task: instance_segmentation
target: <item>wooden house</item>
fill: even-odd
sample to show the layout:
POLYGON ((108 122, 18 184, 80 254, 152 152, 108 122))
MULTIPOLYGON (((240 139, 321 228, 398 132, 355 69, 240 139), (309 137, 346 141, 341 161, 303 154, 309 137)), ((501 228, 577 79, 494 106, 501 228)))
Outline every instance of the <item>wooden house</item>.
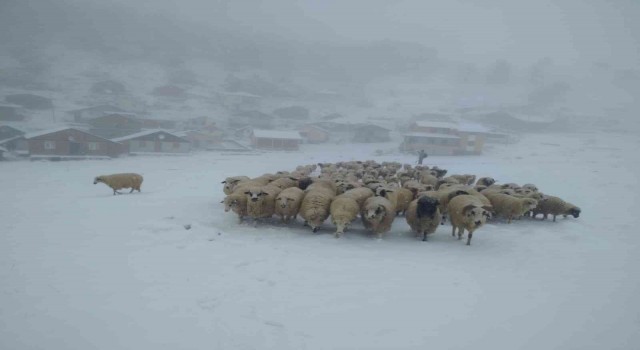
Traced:
POLYGON ((117 138, 111 140, 115 142, 122 143, 130 154, 184 154, 190 152, 191 147, 190 142, 186 139, 170 132, 163 130, 148 130, 137 133, 117 138))
POLYGON ((329 131, 319 126, 311 124, 306 124, 298 128, 299 133, 302 137, 305 143, 323 143, 329 141, 330 135, 329 131))
POLYGON ((409 152, 416 152, 424 149, 429 155, 448 155, 481 154, 483 149, 486 137, 487 129, 481 125, 468 123, 457 124, 457 123, 438 121, 415 121, 410 127, 410 131, 403 135, 404 139, 400 149, 409 152))
POLYGON ((24 137, 28 142, 29 154, 31 158, 68 159, 97 158, 101 158, 116 157, 124 152, 124 148, 122 144, 100 137, 78 129, 66 127, 25 134, 24 137))
POLYGON ((257 149, 274 150, 298 150, 302 139, 298 131, 263 130, 257 129, 253 131, 251 139, 253 147, 257 149))

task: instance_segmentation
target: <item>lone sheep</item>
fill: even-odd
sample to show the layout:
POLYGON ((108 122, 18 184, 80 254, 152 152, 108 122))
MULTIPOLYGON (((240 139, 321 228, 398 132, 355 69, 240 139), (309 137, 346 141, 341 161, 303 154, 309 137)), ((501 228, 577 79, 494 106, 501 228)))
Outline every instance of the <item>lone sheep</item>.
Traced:
POLYGON ((94 185, 100 182, 105 184, 113 189, 113 195, 122 194, 116 191, 125 188, 131 188, 130 194, 135 190, 139 192, 141 191, 140 187, 143 181, 143 177, 141 175, 134 173, 122 173, 118 174, 106 175, 99 176, 94 179, 94 185))

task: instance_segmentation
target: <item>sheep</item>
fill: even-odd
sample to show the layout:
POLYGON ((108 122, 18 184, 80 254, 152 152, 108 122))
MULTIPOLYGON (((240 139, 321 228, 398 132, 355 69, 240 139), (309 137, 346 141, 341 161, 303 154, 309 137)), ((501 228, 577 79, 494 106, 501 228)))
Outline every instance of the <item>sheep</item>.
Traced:
POLYGON ((556 215, 562 215, 566 218, 568 215, 572 215, 574 218, 578 218, 581 212, 580 208, 555 196, 545 195, 543 199, 539 203, 537 207, 533 211, 533 215, 534 219, 538 214, 543 214, 542 220, 545 220, 550 213, 553 217, 553 222, 556 222, 556 215))
POLYGON ((297 178, 289 177, 283 177, 278 179, 277 179, 269 183, 270 186, 273 186, 281 188, 283 190, 292 187, 297 187, 298 185, 298 180, 297 178))
POLYGON ((411 190, 403 188, 397 188, 392 191, 396 192, 397 201, 396 206, 396 215, 405 214, 406 211, 409 205, 414 198, 413 192, 411 190))
POLYGON ((249 177, 245 176, 235 176, 233 177, 228 177, 223 181, 220 183, 224 184, 223 190, 224 194, 228 195, 232 193, 234 188, 239 182, 244 181, 250 180, 249 177))
POLYGON ((448 211, 450 215, 452 227, 452 236, 456 236, 456 229, 458 229, 458 239, 461 239, 466 228, 468 232, 466 245, 470 245, 473 233, 475 231, 484 224, 489 216, 492 208, 484 205, 477 197, 470 195, 460 195, 452 198, 448 205, 448 211))
POLYGON ((398 203, 398 194, 395 189, 391 189, 387 187, 378 187, 375 191, 375 196, 378 196, 383 197, 389 200, 394 211, 394 213, 397 213, 398 203))
POLYGON ((530 190, 534 192, 538 192, 538 187, 533 184, 525 184, 521 187, 524 189, 526 189, 530 190))
POLYGON ((238 216, 239 222, 242 222, 244 217, 248 215, 247 212, 247 196, 243 193, 239 192, 235 192, 225 197, 223 201, 225 205, 225 213, 232 209, 238 216))
POLYGON ((382 239, 382 234, 388 232, 395 217, 395 211, 394 207, 390 201, 383 197, 375 196, 367 199, 361 211, 361 215, 365 228, 375 233, 378 239, 382 239))
POLYGON ((277 187, 268 185, 259 187, 253 186, 247 189, 244 193, 247 197, 247 215, 253 219, 266 218, 272 217, 275 211, 275 198, 282 190, 277 187))
POLYGON ((290 187, 283 190, 276 196, 274 214, 281 216, 281 221, 285 223, 289 223, 292 218, 295 219, 297 215, 303 200, 305 194, 304 191, 296 187, 290 187))
POLYGON ((312 189, 309 187, 303 199, 299 212, 301 216, 305 221, 305 225, 309 225, 314 233, 318 231, 319 228, 328 217, 330 213, 329 211, 331 202, 335 196, 335 191, 320 186, 312 189))
POLYGON ((448 178, 452 178, 456 180, 457 180, 458 183, 466 185, 471 185, 475 182, 476 178, 476 176, 471 174, 466 174, 462 175, 452 175, 448 176, 448 178))
POLYGON ((367 199, 373 196, 374 196, 374 192, 370 189, 366 187, 361 187, 353 189, 347 191, 341 195, 339 196, 348 197, 354 199, 358 204, 359 207, 362 207, 367 199))
POLYGON ((538 202, 534 199, 530 198, 519 198, 504 194, 498 193, 490 195, 489 199, 496 215, 507 218, 509 224, 513 220, 511 219, 520 217, 537 206, 538 202))
POLYGON ((134 173, 119 173, 121 174, 103 175, 95 177, 94 181, 94 185, 100 182, 105 184, 110 187, 113 191, 113 195, 122 194, 116 190, 119 190, 125 188, 131 188, 130 194, 135 190, 139 192, 141 191, 140 187, 143 181, 143 177, 141 175, 134 173))
POLYGON ((495 184, 496 180, 494 178, 490 177, 481 177, 476 181, 476 185, 479 185, 488 187, 494 184, 495 184))
POLYGON ((423 236, 423 241, 427 241, 427 235, 431 234, 435 232, 440 223, 440 211, 438 205, 439 204, 438 199, 428 196, 423 196, 412 201, 409 205, 407 209, 405 218, 408 224, 416 234, 416 239, 421 233, 423 236))
POLYGON ((427 171, 422 171, 419 176, 420 182, 421 183, 425 185, 430 185, 436 188, 438 184, 438 178, 427 171))
POLYGON ((340 238, 341 236, 349 226, 353 220, 355 220, 360 211, 360 207, 357 201, 349 196, 339 195, 331 202, 330 209, 331 222, 336 226, 336 231, 334 234, 335 238, 340 238))

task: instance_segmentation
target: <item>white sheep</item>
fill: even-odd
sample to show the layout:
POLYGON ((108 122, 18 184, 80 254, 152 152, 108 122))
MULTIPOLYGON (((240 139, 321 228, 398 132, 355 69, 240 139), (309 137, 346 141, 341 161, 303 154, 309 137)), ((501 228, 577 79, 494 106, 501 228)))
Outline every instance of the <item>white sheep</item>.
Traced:
POLYGON ((382 234, 388 232, 390 229, 395 216, 395 208, 387 198, 378 196, 367 198, 361 211, 361 215, 365 228, 375 233, 378 239, 382 239, 382 234))
POLYGON ((349 196, 339 195, 332 200, 330 207, 331 222, 336 226, 335 238, 339 238, 356 218, 360 211, 360 207, 357 201, 349 196))
POLYGON ((238 183, 242 181, 246 181, 250 180, 250 178, 246 176, 235 176, 233 177, 228 177, 223 181, 220 183, 224 184, 223 188, 223 192, 227 195, 231 194, 232 193, 234 188, 238 183))
POLYGON ((452 229, 452 236, 456 236, 456 228, 458 231, 458 239, 461 239, 466 229, 468 232, 467 245, 470 245, 473 233, 486 222, 487 218, 490 217, 490 212, 492 208, 484 205, 477 197, 470 195, 460 195, 452 198, 448 205, 448 211, 451 219, 452 229))
POLYGON ((318 186, 314 188, 310 186, 307 190, 302 202, 299 212, 300 216, 305 220, 305 224, 311 226, 313 233, 317 232, 322 223, 327 219, 330 213, 330 206, 331 202, 335 196, 335 192, 323 186, 318 186))
POLYGON ((281 217, 282 222, 287 223, 292 219, 295 219, 299 211, 301 205, 305 194, 304 191, 296 187, 291 187, 283 190, 278 194, 276 198, 275 209, 275 214, 281 217))
POLYGON ((555 196, 545 195, 543 199, 539 203, 537 207, 533 211, 533 215, 534 219, 539 213, 543 215, 542 219, 545 220, 549 214, 553 216, 553 220, 555 223, 557 215, 562 215, 566 218, 568 215, 572 215, 574 218, 578 218, 580 216, 581 210, 580 208, 555 196))
POLYGON ((247 215, 253 219, 266 218, 272 217, 275 212, 275 199, 282 190, 276 186, 249 187, 244 193, 247 197, 247 215))
POLYGON ((490 201, 496 216, 507 218, 509 224, 512 220, 512 219, 521 217, 522 216, 529 211, 534 209, 538 203, 535 199, 529 198, 518 198, 510 195, 498 193, 493 193, 487 197, 490 201))
POLYGON ((238 215, 239 222, 242 222, 243 218, 247 215, 247 196, 243 193, 239 192, 235 192, 225 197, 223 201, 225 205, 225 212, 229 212, 231 210, 238 215))
POLYGON ((122 193, 116 191, 125 188, 131 188, 130 194, 136 189, 139 193, 141 190, 140 188, 144 178, 140 175, 135 173, 118 173, 120 174, 104 175, 98 176, 94 178, 94 185, 101 182, 113 189, 113 195, 120 194, 122 193))
POLYGON ((439 225, 441 220, 441 216, 438 204, 439 204, 438 199, 428 196, 423 196, 412 201, 409 205, 406 211, 405 218, 408 224, 415 233, 417 238, 421 233, 423 236, 423 241, 427 241, 427 235, 434 233, 439 225))

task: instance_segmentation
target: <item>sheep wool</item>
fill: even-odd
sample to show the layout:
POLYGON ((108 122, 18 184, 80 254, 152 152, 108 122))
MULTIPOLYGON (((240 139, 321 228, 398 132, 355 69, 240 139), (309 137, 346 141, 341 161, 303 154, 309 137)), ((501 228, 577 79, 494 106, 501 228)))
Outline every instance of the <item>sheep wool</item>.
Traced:
POLYGON ((141 190, 140 188, 144 178, 140 175, 135 173, 119 173, 121 174, 103 175, 99 176, 94 179, 94 185, 100 182, 105 184, 114 190, 112 195, 121 194, 118 190, 125 188, 131 188, 130 194, 136 189, 139 193, 141 190))

